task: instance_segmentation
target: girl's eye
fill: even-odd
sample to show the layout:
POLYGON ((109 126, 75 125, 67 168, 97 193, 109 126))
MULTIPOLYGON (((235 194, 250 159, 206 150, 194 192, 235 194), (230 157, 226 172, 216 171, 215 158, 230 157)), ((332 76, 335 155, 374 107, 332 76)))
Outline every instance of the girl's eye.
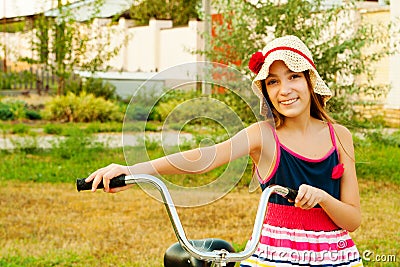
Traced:
POLYGON ((267 85, 272 85, 277 83, 277 80, 273 79, 267 81, 267 85))
POLYGON ((292 80, 295 79, 299 78, 302 76, 299 74, 295 74, 291 75, 290 79, 292 80))

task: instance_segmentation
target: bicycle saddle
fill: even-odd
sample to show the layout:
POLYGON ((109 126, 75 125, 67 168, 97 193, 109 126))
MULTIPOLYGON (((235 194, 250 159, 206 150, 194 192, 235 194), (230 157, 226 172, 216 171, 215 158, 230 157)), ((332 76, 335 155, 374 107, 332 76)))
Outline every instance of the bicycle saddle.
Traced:
MULTIPOLYGON (((188 252, 184 250, 178 242, 169 247, 166 251, 164 255, 164 267, 211 267, 211 262, 206 262, 195 258, 191 256, 188 252)), ((221 250, 224 249, 230 252, 234 252, 234 249, 230 243, 224 240, 220 239, 210 238, 212 239, 189 240, 192 245, 200 250, 207 251, 221 250)), ((234 267, 235 263, 228 263, 227 266, 230 267, 234 267)))

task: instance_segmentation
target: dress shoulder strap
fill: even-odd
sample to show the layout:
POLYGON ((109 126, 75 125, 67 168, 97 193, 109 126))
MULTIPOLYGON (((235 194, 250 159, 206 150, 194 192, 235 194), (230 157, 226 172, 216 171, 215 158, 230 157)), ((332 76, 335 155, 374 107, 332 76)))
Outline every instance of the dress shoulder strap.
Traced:
POLYGON ((339 151, 337 145, 335 134, 335 131, 333 126, 332 123, 328 122, 329 130, 330 130, 330 134, 332 142, 333 145, 337 153, 338 158, 340 161, 340 156, 339 151))
POLYGON ((275 127, 271 126, 273 125, 268 124, 268 125, 271 129, 272 132, 274 136, 276 149, 276 155, 274 164, 270 166, 270 168, 268 176, 264 180, 263 178, 260 174, 256 165, 255 164, 255 168, 257 175, 258 179, 260 183, 260 184, 264 184, 268 182, 275 174, 277 170, 280 163, 280 159, 281 153, 280 149, 281 145, 278 138, 275 127))
POLYGON ((278 136, 276 130, 274 126, 268 123, 268 125, 271 129, 272 132, 274 136, 274 139, 276 143, 277 148, 281 147, 280 146, 280 144, 278 136))
POLYGON ((336 140, 335 136, 335 132, 333 126, 330 122, 328 122, 328 126, 330 131, 330 134, 333 146, 335 147, 336 150, 337 148, 336 140))

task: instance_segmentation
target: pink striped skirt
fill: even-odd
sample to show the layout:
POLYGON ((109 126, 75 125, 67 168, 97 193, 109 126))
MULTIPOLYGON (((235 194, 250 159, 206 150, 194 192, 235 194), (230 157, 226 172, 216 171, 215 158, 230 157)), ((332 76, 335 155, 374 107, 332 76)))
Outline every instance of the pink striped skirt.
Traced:
POLYGON ((293 207, 285 207, 275 204, 269 204, 268 216, 263 226, 262 235, 257 250, 251 257, 246 260, 241 262, 241 267, 247 267, 288 266, 363 266, 360 255, 353 241, 346 230, 339 229, 333 224, 329 223, 329 217, 320 209, 313 209, 308 211, 293 207), (279 215, 271 216, 275 211, 280 210, 279 215), (291 213, 289 217, 284 214, 287 212, 291 213), (292 221, 287 219, 292 217, 292 221), (333 227, 337 229, 330 229, 333 227))

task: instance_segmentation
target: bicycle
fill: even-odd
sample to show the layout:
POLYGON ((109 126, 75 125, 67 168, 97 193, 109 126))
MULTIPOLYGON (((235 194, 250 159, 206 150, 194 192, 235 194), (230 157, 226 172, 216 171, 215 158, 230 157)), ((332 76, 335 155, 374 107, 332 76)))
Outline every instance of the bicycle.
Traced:
MULTIPOLYGON (((297 195, 297 191, 292 189, 277 185, 273 185, 265 189, 261 195, 252 232, 250 241, 244 250, 240 252, 235 252, 229 242, 220 239, 188 240, 180 220, 171 196, 165 184, 159 179, 151 175, 143 174, 123 176, 114 177, 110 182, 110 188, 119 187, 131 184, 147 183, 152 185, 160 192, 170 220, 179 243, 177 243, 168 248, 164 256, 164 267, 173 267, 190 266, 194 267, 207 266, 213 267, 234 266, 235 262, 239 262, 248 258, 254 253, 257 248, 260 238, 264 219, 267 212, 267 206, 269 198, 272 194, 278 194, 293 202, 297 195)), ((92 189, 92 182, 86 183, 84 178, 76 180, 77 191, 88 190, 92 189)), ((101 183, 97 188, 102 188, 105 186, 101 183)))

